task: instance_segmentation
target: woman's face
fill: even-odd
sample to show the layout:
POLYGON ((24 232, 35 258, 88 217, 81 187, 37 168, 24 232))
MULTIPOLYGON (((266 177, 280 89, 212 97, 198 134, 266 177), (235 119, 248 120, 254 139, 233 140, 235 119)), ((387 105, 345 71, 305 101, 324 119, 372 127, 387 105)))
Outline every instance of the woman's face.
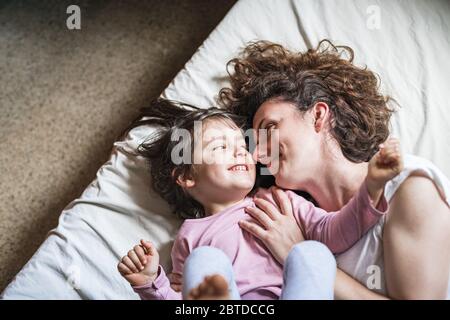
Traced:
POLYGON ((253 154, 254 159, 266 165, 271 174, 275 177, 276 183, 279 187, 291 189, 297 189, 314 175, 320 159, 319 155, 320 145, 320 135, 314 130, 314 117, 312 112, 300 113, 296 107, 291 103, 278 100, 270 100, 263 103, 257 111, 253 120, 253 128, 258 134, 256 137, 256 148, 253 154), (261 129, 267 130, 267 139, 265 139, 261 129), (279 152, 275 149, 278 144, 279 152))

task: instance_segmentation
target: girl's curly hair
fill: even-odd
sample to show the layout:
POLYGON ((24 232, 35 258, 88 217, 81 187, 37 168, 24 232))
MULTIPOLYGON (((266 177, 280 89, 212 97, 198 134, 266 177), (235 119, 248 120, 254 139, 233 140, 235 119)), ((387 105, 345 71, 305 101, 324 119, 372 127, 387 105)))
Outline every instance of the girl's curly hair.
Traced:
POLYGON ((379 144, 386 140, 389 134, 389 121, 393 110, 387 104, 393 99, 379 93, 379 81, 376 75, 366 67, 362 68, 353 65, 354 52, 349 46, 335 46, 328 40, 322 40, 315 49, 310 49, 305 52, 293 52, 280 45, 266 41, 259 41, 251 43, 244 49, 240 56, 228 62, 227 66, 231 87, 222 89, 219 94, 218 103, 236 114, 246 116, 250 127, 256 111, 266 100, 277 99, 292 103, 302 112, 308 111, 318 102, 324 102, 329 106, 332 115, 330 122, 331 134, 339 144, 345 157, 355 163, 367 161, 377 152, 379 144), (344 58, 345 52, 349 56, 344 58))

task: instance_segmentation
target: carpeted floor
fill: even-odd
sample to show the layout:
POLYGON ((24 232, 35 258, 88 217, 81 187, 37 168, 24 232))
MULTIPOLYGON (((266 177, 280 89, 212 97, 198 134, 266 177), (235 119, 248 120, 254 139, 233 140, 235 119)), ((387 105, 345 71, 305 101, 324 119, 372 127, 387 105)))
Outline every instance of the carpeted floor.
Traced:
POLYGON ((95 176, 97 169, 107 160, 113 142, 146 102, 159 95, 235 2, 230 0, 96 1, 0 1, 0 178, 0 292, 8 284, 44 240, 48 231, 56 226, 60 212, 70 201, 77 197, 95 176), (75 3, 81 7, 81 30, 68 30, 66 26, 66 7, 75 3))

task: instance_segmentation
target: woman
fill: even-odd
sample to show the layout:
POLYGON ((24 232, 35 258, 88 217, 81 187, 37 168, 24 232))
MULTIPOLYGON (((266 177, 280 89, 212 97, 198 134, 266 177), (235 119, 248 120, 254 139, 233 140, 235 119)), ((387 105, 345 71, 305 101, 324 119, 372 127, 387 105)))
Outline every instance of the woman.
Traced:
MULTIPOLYGON (((304 53, 292 52, 276 44, 260 41, 246 47, 241 57, 231 60, 229 64, 235 68, 230 75, 231 88, 221 89, 219 100, 225 107, 248 118, 250 127, 267 131, 268 137, 279 140, 279 154, 271 154, 270 146, 257 137, 254 157, 271 171, 278 187, 304 191, 310 194, 320 207, 328 211, 339 210, 354 195, 367 172, 367 162, 389 136, 389 120, 393 111, 389 106, 390 98, 378 93, 379 84, 375 75, 371 71, 353 65, 353 52, 350 47, 335 47, 328 41, 322 41, 315 50, 311 49, 304 53), (350 54, 348 59, 341 58, 344 53, 350 54)), ((337 299, 372 299, 388 297, 398 299, 442 299, 447 298, 450 268, 450 211, 449 206, 450 184, 447 178, 427 160, 407 155, 405 159, 405 170, 386 187, 385 193, 391 205, 387 216, 350 250, 337 258, 338 266, 357 279, 359 283, 340 270, 337 275, 335 293, 337 299), (379 290, 372 292, 366 286, 379 290)), ((259 209, 249 210, 256 223, 242 222, 241 227, 261 239, 282 264, 294 244, 302 239, 301 230, 294 221, 286 197, 277 189, 275 197, 279 199, 279 209, 261 199, 257 200, 259 209)))

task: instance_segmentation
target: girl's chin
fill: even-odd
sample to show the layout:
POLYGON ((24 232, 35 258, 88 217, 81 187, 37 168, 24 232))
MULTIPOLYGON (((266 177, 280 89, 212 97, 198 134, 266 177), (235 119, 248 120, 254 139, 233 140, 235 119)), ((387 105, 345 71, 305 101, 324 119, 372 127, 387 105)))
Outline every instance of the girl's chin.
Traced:
POLYGON ((254 185, 254 182, 250 182, 244 182, 236 184, 234 184, 233 189, 235 189, 239 190, 246 191, 250 192, 254 185))
POLYGON ((242 190, 252 189, 254 185, 254 183, 243 183, 238 185, 235 187, 242 190))

